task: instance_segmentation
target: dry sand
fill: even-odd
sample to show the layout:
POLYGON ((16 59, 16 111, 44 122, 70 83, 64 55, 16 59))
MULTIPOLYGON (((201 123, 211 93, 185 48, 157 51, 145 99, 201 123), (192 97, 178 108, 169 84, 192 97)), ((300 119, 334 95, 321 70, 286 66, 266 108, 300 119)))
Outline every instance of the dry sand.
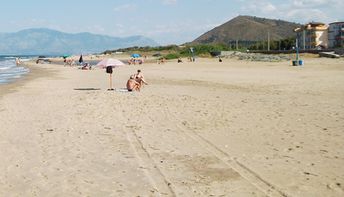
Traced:
POLYGON ((344 59, 306 58, 304 67, 291 67, 290 62, 268 63, 247 62, 225 59, 221 64, 215 59, 199 59, 194 63, 145 64, 116 68, 114 74, 114 85, 118 91, 108 91, 108 77, 104 70, 97 69, 89 71, 49 64, 31 64, 30 68, 34 70, 27 79, 13 85, 0 85, 0 196, 210 196, 344 196, 344 59), (129 75, 138 69, 142 69, 149 84, 139 92, 130 93, 121 91, 129 75))

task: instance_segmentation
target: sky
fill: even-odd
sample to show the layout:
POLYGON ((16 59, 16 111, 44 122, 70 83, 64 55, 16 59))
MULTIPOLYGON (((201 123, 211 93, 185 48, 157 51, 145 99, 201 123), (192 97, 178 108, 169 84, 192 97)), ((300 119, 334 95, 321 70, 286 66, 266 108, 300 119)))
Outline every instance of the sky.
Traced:
POLYGON ((175 44, 181 44, 192 41, 204 33, 240 15, 247 15, 275 19, 279 19, 304 24, 310 22, 318 22, 329 23, 333 22, 344 21, 344 0, 1 0, 0 13, 0 33, 6 33, 15 32, 29 28, 48 28, 68 33, 74 33, 87 32, 118 37, 124 37, 136 35, 141 35, 152 39, 162 45, 175 44))

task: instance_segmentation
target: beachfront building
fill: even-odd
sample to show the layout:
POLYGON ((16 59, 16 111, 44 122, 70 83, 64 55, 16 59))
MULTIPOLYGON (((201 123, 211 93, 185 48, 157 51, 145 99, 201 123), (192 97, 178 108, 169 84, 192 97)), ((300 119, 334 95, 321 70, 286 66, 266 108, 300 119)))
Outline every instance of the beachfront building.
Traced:
POLYGON ((329 48, 339 48, 344 47, 344 22, 335 22, 329 24, 328 35, 328 44, 329 48))
POLYGON ((298 28, 294 30, 297 34, 298 46, 299 48, 304 50, 311 49, 321 49, 328 48, 328 27, 326 24, 322 23, 318 23, 312 22, 298 28))

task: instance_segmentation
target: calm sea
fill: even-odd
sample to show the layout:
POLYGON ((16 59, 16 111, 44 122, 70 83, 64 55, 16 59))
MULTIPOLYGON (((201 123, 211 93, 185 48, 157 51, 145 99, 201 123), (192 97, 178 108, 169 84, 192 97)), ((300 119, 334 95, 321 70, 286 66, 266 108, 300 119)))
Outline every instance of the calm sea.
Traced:
MULTIPOLYGON (((23 76, 24 75, 29 72, 29 69, 21 66, 17 66, 15 60, 18 56, 4 56, 0 55, 0 84, 5 84, 15 82, 15 80, 23 76)), ((24 62, 29 60, 34 57, 30 56, 20 56, 20 61, 24 62)))

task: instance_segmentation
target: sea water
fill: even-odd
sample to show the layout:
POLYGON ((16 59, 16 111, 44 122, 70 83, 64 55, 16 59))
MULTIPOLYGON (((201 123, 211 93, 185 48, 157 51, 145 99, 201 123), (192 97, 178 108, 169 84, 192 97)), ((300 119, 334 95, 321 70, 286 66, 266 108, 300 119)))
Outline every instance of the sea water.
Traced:
MULTIPOLYGON (((16 58, 20 58, 17 56, 4 56, 0 55, 0 84, 5 84, 14 82, 17 79, 29 72, 29 69, 19 65, 17 67, 16 62, 16 58)), ((30 60, 30 57, 20 57, 21 62, 30 60)))

